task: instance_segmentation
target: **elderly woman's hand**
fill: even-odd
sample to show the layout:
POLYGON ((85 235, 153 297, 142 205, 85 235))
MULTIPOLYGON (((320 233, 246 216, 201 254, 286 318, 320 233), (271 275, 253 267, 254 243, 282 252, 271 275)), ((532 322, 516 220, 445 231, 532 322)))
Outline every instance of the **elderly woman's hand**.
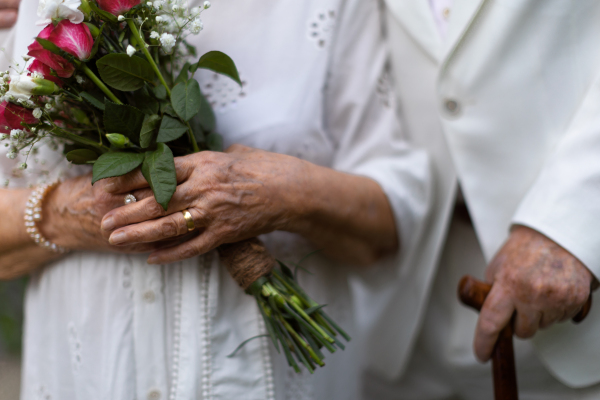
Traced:
MULTIPOLYGON (((120 246, 148 243, 178 237, 188 232, 182 210, 186 209, 190 212, 199 235, 184 243, 151 253, 148 263, 166 263, 184 259, 208 252, 223 243, 231 243, 277 230, 283 230, 300 234, 324 250, 324 254, 339 260, 366 265, 398 248, 397 231, 389 203, 380 186, 369 178, 347 174, 328 168, 318 166, 291 156, 233 145, 225 153, 202 152, 175 159, 178 186, 166 212, 152 197, 108 212, 102 222, 102 228, 112 244, 120 246)), ((149 186, 138 169, 127 175, 113 179, 104 187, 109 193, 122 195, 149 186)))
MULTIPOLYGON (((153 242, 170 238, 176 238, 188 232, 182 210, 188 209, 201 235, 177 247, 158 252, 151 256, 148 262, 165 263, 187 258, 207 252, 222 243, 230 243, 279 229, 291 229, 303 211, 296 192, 303 187, 306 174, 306 163, 294 157, 233 145, 226 153, 202 152, 175 159, 178 186, 166 211, 151 197, 109 212, 103 219, 102 228, 112 244, 122 246, 153 242)), ((122 177, 116 178, 105 187, 112 195, 119 193, 121 197, 126 193, 149 186, 139 170, 122 177)))
MULTIPOLYGON (((122 247, 111 246, 101 233, 100 226, 101 219, 108 211, 124 205, 124 196, 108 194, 104 189, 106 181, 100 181, 91 186, 91 175, 86 175, 64 181, 48 194, 43 205, 43 219, 38 225, 44 237, 52 242, 69 249, 78 250, 133 252, 148 252, 165 243, 135 245, 122 247)), ((152 195, 149 189, 135 193, 138 198, 144 198, 152 195)))

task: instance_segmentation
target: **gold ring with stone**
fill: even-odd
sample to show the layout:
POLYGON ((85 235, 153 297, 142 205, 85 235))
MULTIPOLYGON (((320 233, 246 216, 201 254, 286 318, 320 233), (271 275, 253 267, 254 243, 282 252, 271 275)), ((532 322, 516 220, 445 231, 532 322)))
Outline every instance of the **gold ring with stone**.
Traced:
POLYGON ((186 222, 187 228, 189 233, 195 229, 195 224, 191 214, 187 209, 185 209, 181 211, 183 215, 186 222))

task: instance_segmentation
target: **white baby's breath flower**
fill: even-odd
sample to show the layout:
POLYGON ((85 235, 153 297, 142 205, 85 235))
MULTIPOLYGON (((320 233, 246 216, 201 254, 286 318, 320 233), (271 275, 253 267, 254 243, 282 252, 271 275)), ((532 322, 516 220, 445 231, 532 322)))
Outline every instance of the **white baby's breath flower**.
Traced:
POLYGON ((27 169, 27 165, 26 163, 22 163, 19 165, 19 169, 23 170, 27 169))
POLYGON ((156 20, 157 23, 160 23, 164 21, 164 18, 161 16, 156 16, 155 20, 156 20))
POLYGON ((83 84, 85 81, 85 79, 80 75, 76 75, 75 78, 77 83, 79 84, 83 84))
POLYGON ((153 6, 153 3, 150 1, 148 1, 147 4, 150 8, 151 7, 153 6))
POLYGON ((210 1, 205 1, 203 5, 204 9, 206 9, 210 8, 211 4, 210 1))
POLYGON ((136 53, 136 49, 131 45, 128 45, 127 50, 126 48, 127 55, 131 57, 132 56, 136 53))
POLYGON ((75 24, 80 24, 84 19, 84 14, 78 9, 81 4, 81 0, 40 0, 38 5, 37 14, 41 19, 35 23, 38 25, 46 25, 52 22, 52 19, 68 19, 75 24))
POLYGON ((18 129, 12 129, 10 132, 10 137, 14 139, 18 139, 23 132, 22 130, 18 129))
POLYGON ((0 140, 4 140, 10 137, 9 136, 9 135, 4 133, 0 133, 0 140))
POLYGON ((51 110, 52 108, 52 104, 50 103, 49 103, 45 104, 46 111, 47 110, 51 110))
POLYGON ((151 39, 157 39, 161 36, 160 35, 159 33, 155 31, 151 31, 150 36, 151 39))
POLYGON ((197 34, 201 31, 203 30, 203 23, 201 19, 199 18, 197 18, 193 20, 190 25, 190 30, 193 34, 197 34))
POLYGON ((17 153, 15 152, 10 152, 6 154, 6 157, 12 160, 13 158, 14 160, 17 156, 17 153))
POLYGON ((35 108, 32 113, 33 115, 36 119, 40 119, 42 115, 43 114, 41 109, 39 108, 35 108))
POLYGON ((22 59, 27 62, 28 61, 32 58, 32 57, 28 55, 22 55, 22 59))
POLYGON ((179 10, 180 9, 178 5, 176 4, 172 6, 172 11, 175 12, 179 10))
POLYGON ((160 41, 162 46, 165 53, 170 53, 176 43, 176 39, 175 38, 172 34, 164 33, 160 36, 160 41))
POLYGON ((117 21, 124 21, 125 19, 126 18, 122 15, 119 15, 117 19, 119 20, 117 21))
POLYGON ((37 72, 34 72, 30 75, 34 78, 38 78, 42 79, 44 78, 43 74, 40 74, 42 73, 35 71, 37 72))

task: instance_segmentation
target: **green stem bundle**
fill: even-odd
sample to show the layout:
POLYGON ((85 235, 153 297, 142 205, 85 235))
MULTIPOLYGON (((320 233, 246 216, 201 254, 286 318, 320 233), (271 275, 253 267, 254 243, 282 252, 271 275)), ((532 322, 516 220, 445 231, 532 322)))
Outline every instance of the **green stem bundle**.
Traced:
POLYGON ((260 278, 247 289, 247 293, 254 296, 264 320, 268 334, 278 352, 282 348, 289 364, 296 372, 300 372, 299 364, 303 365, 312 374, 317 366, 324 367, 324 357, 320 349, 325 348, 332 354, 339 348, 343 350, 344 346, 337 338, 338 333, 349 342, 350 336, 333 322, 323 310, 324 305, 320 305, 306 295, 297 282, 289 268, 279 261, 280 270, 273 269, 270 275, 260 278))

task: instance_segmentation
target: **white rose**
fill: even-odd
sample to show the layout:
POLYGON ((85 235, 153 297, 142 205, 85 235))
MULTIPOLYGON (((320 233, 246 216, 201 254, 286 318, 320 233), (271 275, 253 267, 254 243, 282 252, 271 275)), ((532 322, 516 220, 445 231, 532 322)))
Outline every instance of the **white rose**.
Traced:
POLYGON ((12 75, 10 78, 9 90, 6 95, 17 101, 23 101, 28 100, 32 95, 32 91, 39 85, 34 82, 32 77, 25 75, 12 75))
POLYGON ((40 0, 37 12, 37 16, 41 19, 35 24, 40 25, 46 25, 51 23, 52 19, 69 19, 73 24, 78 24, 84 21, 84 15, 78 8, 81 4, 81 0, 40 0))

